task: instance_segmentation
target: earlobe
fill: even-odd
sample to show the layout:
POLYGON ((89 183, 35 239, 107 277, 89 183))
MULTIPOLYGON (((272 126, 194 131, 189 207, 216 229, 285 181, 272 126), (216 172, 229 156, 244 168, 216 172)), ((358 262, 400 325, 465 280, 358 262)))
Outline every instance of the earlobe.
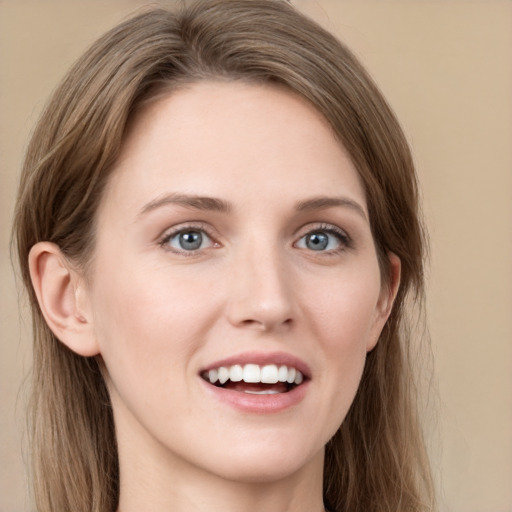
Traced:
POLYGON ((372 334, 367 345, 367 352, 371 351, 376 345, 383 328, 392 311, 393 305, 399 289, 401 273, 401 260, 395 253, 388 253, 389 265, 390 270, 388 282, 383 287, 380 295, 372 328, 372 334))
POLYGON ((39 242, 32 247, 29 256, 29 266, 32 283, 40 308, 49 327, 58 339, 77 354, 88 357, 99 354, 99 348, 93 332, 90 315, 84 306, 84 282, 72 267, 57 245, 49 242, 39 242))

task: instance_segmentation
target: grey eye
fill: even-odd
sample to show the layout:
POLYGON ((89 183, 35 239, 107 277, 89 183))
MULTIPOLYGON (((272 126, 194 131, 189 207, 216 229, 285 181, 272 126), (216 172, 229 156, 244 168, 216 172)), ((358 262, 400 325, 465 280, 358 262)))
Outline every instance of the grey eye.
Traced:
POLYGON ((306 235, 305 240, 306 247, 312 250, 317 251, 323 251, 328 247, 329 243, 329 239, 327 234, 319 232, 320 233, 313 233, 306 235))
POLYGON ((188 230, 186 231, 182 231, 171 236, 168 241, 168 245, 175 249, 182 251, 193 251, 205 248, 211 244, 211 240, 204 232, 196 230, 188 230))
POLYGON ((311 231, 299 239, 296 245, 299 248, 319 252, 326 251, 335 251, 335 250, 348 245, 346 237, 339 233, 332 230, 324 229, 326 230, 321 230, 311 231))

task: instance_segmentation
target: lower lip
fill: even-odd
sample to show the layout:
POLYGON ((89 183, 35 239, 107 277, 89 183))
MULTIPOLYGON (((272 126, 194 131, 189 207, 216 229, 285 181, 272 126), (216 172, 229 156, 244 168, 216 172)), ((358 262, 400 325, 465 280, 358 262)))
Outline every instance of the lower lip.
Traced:
POLYGON ((309 380, 285 393, 263 395, 257 394, 253 394, 230 390, 212 385, 201 378, 202 383, 205 387, 207 392, 212 394, 218 400, 244 412, 264 414, 265 413, 277 413, 290 408, 300 403, 304 398, 309 386, 309 380))

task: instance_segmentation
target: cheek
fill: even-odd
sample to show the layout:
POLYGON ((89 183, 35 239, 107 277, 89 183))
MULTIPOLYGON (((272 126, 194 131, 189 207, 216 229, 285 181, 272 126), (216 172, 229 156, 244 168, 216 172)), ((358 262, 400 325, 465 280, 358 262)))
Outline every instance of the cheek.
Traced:
POLYGON ((138 267, 127 265, 131 272, 123 272, 123 266, 118 265, 115 271, 98 279, 98 288, 94 290, 95 333, 99 343, 101 353, 110 375, 115 382, 130 379, 144 381, 144 386, 152 386, 160 378, 160 384, 164 386, 187 371, 186 362, 190 360, 192 354, 201 345, 209 318, 214 318, 210 305, 197 300, 197 291, 188 283, 181 283, 175 280, 166 280, 164 272, 145 267, 144 271, 133 271, 138 267), (202 323, 197 322, 198 317, 204 319, 202 323))
POLYGON ((311 319, 310 324, 314 329, 313 337, 318 343, 318 352, 323 359, 320 364, 321 372, 317 377, 322 388, 325 392, 324 419, 327 429, 327 439, 333 435, 343 421, 352 403, 358 388, 366 360, 367 347, 373 343, 380 291, 380 275, 370 267, 366 273, 346 275, 343 279, 336 279, 337 284, 324 285, 324 293, 316 295, 311 302, 311 319))
POLYGON ((151 431, 159 425, 166 425, 170 433, 181 428, 175 421, 175 417, 187 417, 192 399, 191 391, 186 385, 192 375, 194 356, 205 340, 210 318, 215 318, 212 305, 197 301, 197 290, 189 283, 174 281, 174 287, 162 272, 147 267, 142 271, 132 271, 126 275, 118 265, 116 272, 98 281, 102 288, 95 290, 95 323, 96 333, 107 372, 107 380, 117 422, 129 425, 136 430, 142 425, 144 429, 151 431), (200 317, 202 322, 196 321, 200 317))
POLYGON ((367 268, 360 272, 347 272, 334 279, 325 281, 321 291, 311 295, 309 311, 311 315, 311 322, 318 331, 318 337, 329 345, 329 351, 340 352, 353 351, 365 353, 367 344, 374 335, 376 322, 379 315, 378 306, 380 294, 380 274, 371 267, 367 268))

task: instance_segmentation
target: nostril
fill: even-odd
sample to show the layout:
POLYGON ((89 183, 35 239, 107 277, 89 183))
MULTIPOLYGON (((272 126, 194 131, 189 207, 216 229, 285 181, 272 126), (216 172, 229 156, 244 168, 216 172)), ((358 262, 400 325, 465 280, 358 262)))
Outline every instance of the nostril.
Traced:
POLYGON ((281 320, 277 318, 267 318, 258 320, 254 319, 246 319, 240 322, 240 325, 251 328, 259 329, 263 331, 272 330, 281 326, 290 326, 293 322, 291 318, 288 318, 284 320, 281 320))

